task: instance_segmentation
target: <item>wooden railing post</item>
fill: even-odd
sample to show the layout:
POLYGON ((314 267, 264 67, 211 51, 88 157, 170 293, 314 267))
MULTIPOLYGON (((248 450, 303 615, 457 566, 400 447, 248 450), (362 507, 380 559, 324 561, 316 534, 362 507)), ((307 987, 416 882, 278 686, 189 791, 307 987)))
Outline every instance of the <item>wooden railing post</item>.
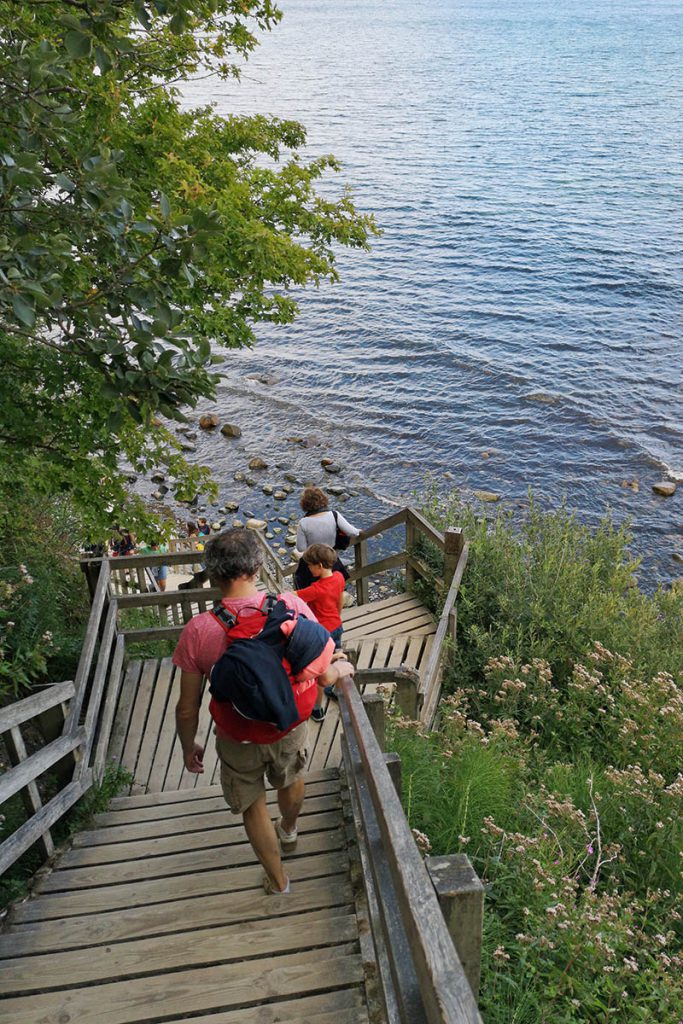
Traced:
POLYGON ((386 752, 384 755, 384 760, 398 796, 402 800, 402 772, 400 755, 396 752, 386 752))
POLYGON ((367 715, 381 751, 385 751, 386 743, 385 718, 385 710, 384 699, 380 693, 367 693, 362 695, 362 701, 367 715))
MULTIPOLYGON (((407 556, 414 555, 415 551, 416 533, 414 522, 411 517, 407 514, 405 526, 405 547, 407 556)), ((405 573, 405 578, 406 590, 410 592, 414 585, 416 577, 416 573, 413 565, 408 557, 406 562, 405 573)))
POLYGON ((434 886, 446 924, 474 997, 477 1001, 480 982, 484 887, 475 872, 467 856, 462 853, 449 856, 427 857, 425 862, 434 886))
POLYGON ((412 720, 416 720, 418 716, 418 692, 420 680, 419 673, 412 669, 400 668, 395 671, 394 677, 396 686, 396 703, 404 716, 412 720))
MULTIPOLYGON (((368 556, 367 541, 361 540, 355 544, 355 569, 360 571, 368 564, 368 556)), ((368 603, 369 599, 369 586, 367 577, 363 577, 356 580, 356 586, 357 602, 359 606, 368 603)))
POLYGON ((465 541, 462 528, 451 527, 446 530, 444 537, 445 543, 443 576, 446 589, 450 587, 451 581, 456 570, 460 556, 464 546, 465 541))
MULTIPOLYGON (((3 738, 10 762, 14 767, 27 760, 28 754, 19 727, 17 726, 8 731, 3 738)), ((39 811, 43 806, 39 791, 35 780, 31 780, 21 791, 21 796, 27 815, 28 820, 39 811)), ((54 852, 54 845, 49 828, 37 837, 37 844, 43 856, 48 859, 54 852)))

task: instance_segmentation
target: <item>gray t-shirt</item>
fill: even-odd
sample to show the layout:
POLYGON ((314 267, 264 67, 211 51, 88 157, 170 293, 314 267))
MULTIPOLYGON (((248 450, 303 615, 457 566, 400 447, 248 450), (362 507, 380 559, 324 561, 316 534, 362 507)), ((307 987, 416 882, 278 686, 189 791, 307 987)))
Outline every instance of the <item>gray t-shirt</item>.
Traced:
MULTIPOLYGON (((319 543, 334 547, 337 529, 333 512, 329 510, 320 514, 302 517, 298 525, 297 532, 296 547, 298 551, 302 552, 311 545, 319 543)), ((337 516, 339 529, 350 537, 357 537, 360 531, 349 523, 338 511, 337 516)))

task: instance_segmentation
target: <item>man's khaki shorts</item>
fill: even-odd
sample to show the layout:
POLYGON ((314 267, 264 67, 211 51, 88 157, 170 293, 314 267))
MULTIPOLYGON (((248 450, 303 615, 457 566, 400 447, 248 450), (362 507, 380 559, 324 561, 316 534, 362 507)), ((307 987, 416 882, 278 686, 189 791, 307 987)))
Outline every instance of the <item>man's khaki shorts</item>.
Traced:
POLYGON ((274 789, 285 789, 303 775, 307 759, 307 722, 303 722, 277 742, 268 745, 256 744, 241 744, 219 736, 216 737, 216 748, 221 764, 221 783, 226 802, 233 813, 240 813, 248 809, 265 790, 264 774, 274 789))

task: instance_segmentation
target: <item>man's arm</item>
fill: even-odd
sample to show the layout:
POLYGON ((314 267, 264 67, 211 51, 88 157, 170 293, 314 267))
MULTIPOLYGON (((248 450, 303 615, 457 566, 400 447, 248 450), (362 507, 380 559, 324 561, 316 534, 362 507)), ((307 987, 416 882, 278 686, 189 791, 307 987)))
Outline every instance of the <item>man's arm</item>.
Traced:
POLYGON ((180 681, 180 695, 176 707, 176 724, 178 736, 182 747, 185 766, 188 771, 194 773, 200 773, 204 772, 203 761, 204 749, 195 740, 198 727, 202 674, 189 672, 182 670, 180 681))

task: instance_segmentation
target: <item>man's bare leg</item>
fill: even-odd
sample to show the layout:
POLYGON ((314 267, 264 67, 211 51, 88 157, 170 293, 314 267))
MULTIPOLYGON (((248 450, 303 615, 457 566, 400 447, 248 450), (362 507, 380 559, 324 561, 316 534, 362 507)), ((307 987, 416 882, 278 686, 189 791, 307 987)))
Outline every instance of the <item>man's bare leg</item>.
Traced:
POLYGON ((289 787, 278 790, 278 803, 282 819, 282 828, 287 832, 291 832, 295 829, 297 819, 303 805, 305 785, 303 778, 296 779, 289 787))
POLYGON ((246 832, 253 849, 275 888, 282 890, 287 886, 287 878, 283 872, 281 858, 279 842, 267 808, 266 797, 264 791, 248 809, 243 812, 243 819, 246 832))

